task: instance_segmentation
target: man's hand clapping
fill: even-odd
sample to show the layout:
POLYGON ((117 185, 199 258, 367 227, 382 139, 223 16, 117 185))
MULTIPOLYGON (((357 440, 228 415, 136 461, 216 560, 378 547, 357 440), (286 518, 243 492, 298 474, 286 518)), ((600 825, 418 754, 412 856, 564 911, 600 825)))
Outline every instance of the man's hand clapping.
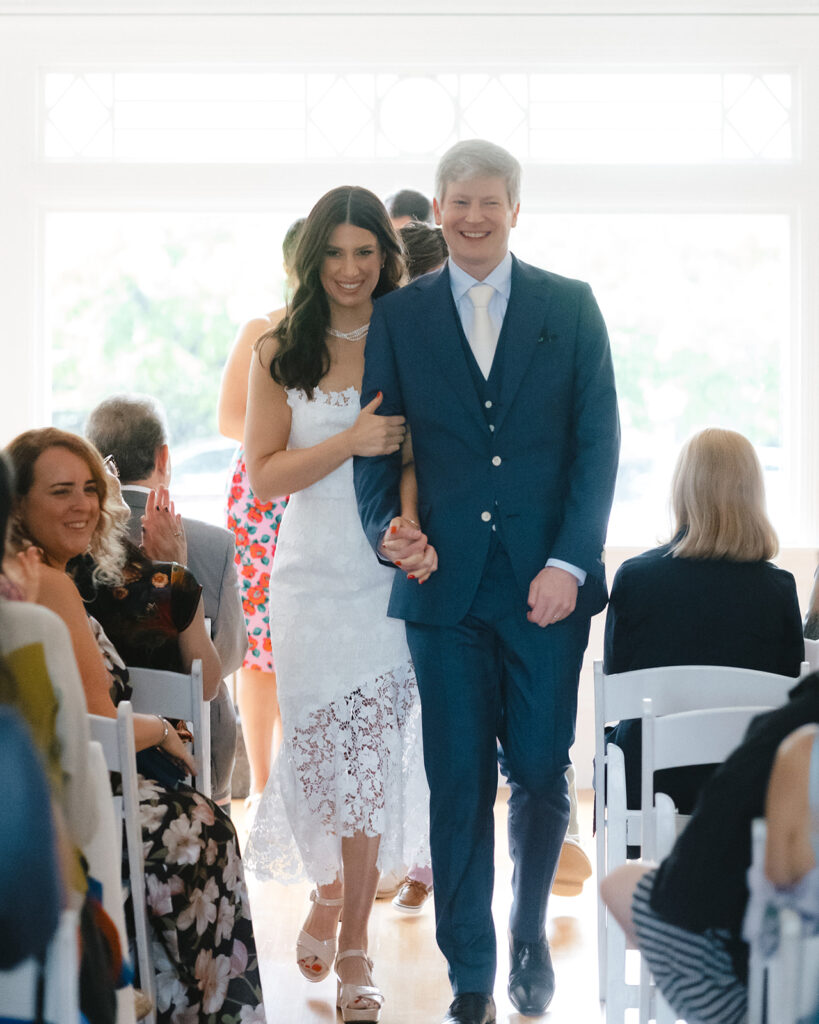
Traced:
POLYGON ((151 490, 146 503, 145 512, 141 519, 142 531, 142 549, 149 558, 155 561, 173 561, 187 566, 187 544, 181 516, 177 513, 166 488, 160 488, 156 491, 151 490))

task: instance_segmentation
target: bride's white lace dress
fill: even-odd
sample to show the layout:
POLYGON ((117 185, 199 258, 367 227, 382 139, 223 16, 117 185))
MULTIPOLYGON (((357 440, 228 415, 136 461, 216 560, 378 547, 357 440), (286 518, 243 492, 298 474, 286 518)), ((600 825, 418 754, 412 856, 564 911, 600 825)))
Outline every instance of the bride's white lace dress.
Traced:
MULTIPOLYGON (((351 458, 323 480, 293 495, 283 515, 270 580, 270 627, 284 740, 259 806, 244 857, 246 867, 261 876, 291 882, 305 877, 320 885, 332 882, 341 868, 341 837, 358 832, 381 836, 378 865, 383 872, 428 864, 428 796, 422 761, 419 695, 401 621, 387 618, 386 609, 394 570, 379 563, 367 541, 357 513, 351 458)), ((312 401, 301 390, 287 389, 292 419, 289 449, 310 447, 352 425, 360 412, 359 392, 352 388, 340 393, 315 390, 312 401)))

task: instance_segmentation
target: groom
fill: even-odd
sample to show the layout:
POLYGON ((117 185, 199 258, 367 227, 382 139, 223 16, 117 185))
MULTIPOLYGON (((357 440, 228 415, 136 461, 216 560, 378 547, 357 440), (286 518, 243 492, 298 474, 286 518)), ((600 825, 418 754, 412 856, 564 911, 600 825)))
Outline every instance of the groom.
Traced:
POLYGON ((364 529, 380 558, 398 565, 389 614, 404 619, 421 695, 425 763, 430 789, 430 831, 438 944, 447 959, 454 997, 443 1024, 493 1024, 496 941, 491 909, 494 874, 493 810, 499 762, 509 781, 508 842, 513 862, 509 996, 521 1014, 539 1015, 553 998, 554 976, 545 932, 546 906, 569 816, 565 773, 574 736, 578 679, 591 616, 603 609, 607 597, 602 554, 617 468, 619 429, 610 349, 605 325, 588 285, 528 266, 508 252, 508 239, 519 213, 520 165, 509 153, 488 141, 459 142, 444 155, 437 170, 434 211, 449 248, 449 264, 376 302, 367 343, 362 405, 382 390, 380 413, 407 416, 418 486, 420 527, 400 514, 401 455, 355 459, 356 490, 364 529), (438 569, 420 586, 416 579, 436 563, 438 569))

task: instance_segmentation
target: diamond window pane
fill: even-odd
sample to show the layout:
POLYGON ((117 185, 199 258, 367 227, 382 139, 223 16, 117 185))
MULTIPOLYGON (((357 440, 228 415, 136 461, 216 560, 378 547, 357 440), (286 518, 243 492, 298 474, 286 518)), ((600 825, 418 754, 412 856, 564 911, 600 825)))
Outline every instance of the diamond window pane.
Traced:
POLYGON ((486 136, 513 147, 521 159, 547 163, 635 163, 654 164, 793 159, 792 72, 616 71, 522 69, 518 66, 463 73, 427 74, 305 72, 181 71, 69 74, 62 71, 44 74, 45 154, 47 158, 167 162, 331 162, 341 157, 348 160, 433 158, 459 138, 486 136))
POLYGON ((440 83, 430 78, 406 78, 398 81, 381 97, 379 109, 379 129, 388 141, 395 145, 397 151, 412 154, 430 153, 446 145, 456 122, 456 109, 452 99, 440 83))

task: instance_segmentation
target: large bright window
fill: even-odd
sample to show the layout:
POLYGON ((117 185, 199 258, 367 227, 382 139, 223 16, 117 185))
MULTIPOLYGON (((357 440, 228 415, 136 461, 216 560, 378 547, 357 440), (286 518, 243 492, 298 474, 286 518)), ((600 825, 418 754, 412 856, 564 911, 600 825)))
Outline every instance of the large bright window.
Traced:
POLYGON ((669 475, 682 440, 708 423, 733 427, 750 436, 764 464, 771 511, 785 543, 810 543, 819 533, 819 304, 813 299, 819 268, 819 123, 805 115, 819 106, 819 18, 449 16, 396 18, 358 16, 311 18, 170 18, 157 36, 149 19, 68 21, 0 40, 0 54, 18 83, 0 103, 10 158, 4 169, 13 186, 0 196, 9 226, 2 297, 13 313, 10 338, 22 337, 49 373, 12 363, 6 397, 7 421, 25 425, 38 416, 76 429, 102 395, 121 390, 150 391, 166 404, 174 440, 191 468, 197 511, 218 521, 220 496, 197 493, 214 488, 228 445, 216 435, 215 402, 221 369, 239 323, 282 304, 281 239, 288 224, 331 186, 352 180, 384 196, 400 186, 431 192, 434 163, 457 138, 488 136, 518 154, 524 166, 523 204, 512 247, 522 259, 591 283, 609 327, 621 401, 624 445, 609 543, 647 546, 665 532, 669 475))

